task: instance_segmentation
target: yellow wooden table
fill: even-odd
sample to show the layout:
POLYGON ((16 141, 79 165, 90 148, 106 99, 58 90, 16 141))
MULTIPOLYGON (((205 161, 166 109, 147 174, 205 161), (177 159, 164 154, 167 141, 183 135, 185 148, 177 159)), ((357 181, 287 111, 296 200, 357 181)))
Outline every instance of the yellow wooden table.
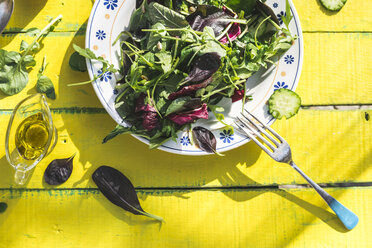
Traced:
MULTIPOLYGON (((55 151, 37 166, 27 186, 17 187, 13 182, 13 172, 5 157, 4 145, 0 145, 0 200, 9 206, 0 215, 0 248, 36 247, 282 247, 371 247, 372 213, 372 120, 367 121, 366 115, 372 115, 372 19, 371 15, 372 1, 360 0, 349 0, 343 9, 336 14, 325 11, 317 0, 294 0, 303 28, 305 59, 298 89, 303 101, 303 107, 295 118, 275 122, 273 127, 286 138, 291 145, 297 164, 317 182, 323 184, 326 190, 358 215, 361 222, 351 231, 347 231, 313 189, 305 187, 305 181, 288 166, 274 162, 252 143, 226 153, 225 157, 210 156, 200 157, 179 156, 148 148, 131 136, 121 136, 102 146, 101 140, 116 124, 103 109, 91 86, 76 88, 65 85, 89 79, 87 73, 73 72, 67 63, 73 51, 72 44, 84 45, 86 24, 93 4, 92 0, 16 0, 15 12, 0 41, 0 48, 18 50, 21 39, 31 39, 21 32, 32 27, 43 27, 51 16, 64 15, 63 21, 43 42, 44 48, 35 56, 39 64, 45 54, 51 62, 46 72, 56 86, 57 100, 50 102, 59 137, 55 151), (101 165, 110 165, 122 171, 133 182, 145 210, 163 217, 167 222, 161 226, 145 217, 132 215, 113 205, 100 194, 91 178, 92 172, 101 165), (42 179, 45 168, 53 159, 71 156, 76 152, 72 177, 65 184, 53 188, 44 184, 42 179), (340 110, 343 105, 350 105, 349 110, 340 110)), ((34 88, 38 65, 31 73, 29 85, 20 94, 12 96, 0 95, 0 142, 4 141, 6 127, 15 104, 28 95, 36 92, 34 88)))

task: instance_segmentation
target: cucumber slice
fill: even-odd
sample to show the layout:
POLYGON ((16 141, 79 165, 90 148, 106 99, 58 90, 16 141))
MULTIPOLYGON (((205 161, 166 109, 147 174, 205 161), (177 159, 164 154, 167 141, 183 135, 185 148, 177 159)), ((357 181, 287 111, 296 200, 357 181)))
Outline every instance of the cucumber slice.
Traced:
POLYGON ((271 96, 268 101, 269 107, 269 113, 274 117, 278 119, 282 119, 283 115, 284 116, 288 119, 294 116, 298 111, 301 105, 301 99, 298 94, 291 90, 282 88, 275 91, 271 96))
POLYGON ((341 9, 345 4, 348 1, 346 0, 320 0, 321 4, 327 9, 331 11, 337 11, 341 9))

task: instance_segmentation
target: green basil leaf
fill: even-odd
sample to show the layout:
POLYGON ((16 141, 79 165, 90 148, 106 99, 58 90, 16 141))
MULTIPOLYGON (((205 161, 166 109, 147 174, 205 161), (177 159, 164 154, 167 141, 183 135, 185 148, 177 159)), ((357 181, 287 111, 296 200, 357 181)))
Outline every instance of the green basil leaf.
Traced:
POLYGON ((86 59, 77 52, 74 52, 71 56, 69 60, 69 64, 72 69, 76 71, 80 71, 83 72, 87 71, 86 60, 86 59))
POLYGON ((14 65, 5 65, 1 68, 0 75, 0 89, 4 94, 9 95, 13 95, 18 93, 23 89, 25 88, 27 84, 29 79, 28 77, 28 73, 25 68, 24 66, 19 66, 16 64, 12 64, 14 65))
POLYGON ((41 75, 38 79, 36 86, 36 88, 37 92, 41 93, 45 93, 46 96, 51 99, 56 99, 55 89, 53 84, 51 80, 47 76, 41 75))

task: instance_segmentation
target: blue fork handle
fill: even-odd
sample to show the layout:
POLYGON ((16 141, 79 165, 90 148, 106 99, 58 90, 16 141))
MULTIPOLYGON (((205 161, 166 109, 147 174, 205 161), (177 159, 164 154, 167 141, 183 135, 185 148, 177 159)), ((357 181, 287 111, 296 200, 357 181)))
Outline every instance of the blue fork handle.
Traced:
POLYGON ((293 168, 306 179, 306 180, 319 194, 326 202, 338 217, 345 227, 349 230, 353 229, 357 224, 359 220, 356 214, 355 214, 343 205, 330 195, 311 179, 303 172, 300 169, 293 161, 290 161, 289 165, 290 164, 292 168, 293 168))

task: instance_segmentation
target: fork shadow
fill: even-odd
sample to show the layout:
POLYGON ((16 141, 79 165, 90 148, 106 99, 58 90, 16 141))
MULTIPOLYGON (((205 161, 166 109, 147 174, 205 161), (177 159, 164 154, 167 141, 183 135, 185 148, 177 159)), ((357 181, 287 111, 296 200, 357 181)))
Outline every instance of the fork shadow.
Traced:
MULTIPOLYGON (((344 227, 342 223, 335 214, 328 211, 296 196, 292 194, 285 190, 278 188, 272 188, 268 189, 267 186, 260 184, 247 176, 241 172, 238 168, 235 168, 229 176, 223 176, 218 179, 221 185, 231 185, 237 182, 244 185, 258 185, 250 189, 254 192, 246 195, 240 194, 234 194, 234 191, 227 191, 223 193, 231 199, 235 201, 241 202, 250 200, 262 194, 267 193, 273 193, 299 206, 316 217, 335 230, 342 233, 345 233, 349 231, 344 227)), ((246 189, 239 189, 242 190, 248 190, 246 189)))

